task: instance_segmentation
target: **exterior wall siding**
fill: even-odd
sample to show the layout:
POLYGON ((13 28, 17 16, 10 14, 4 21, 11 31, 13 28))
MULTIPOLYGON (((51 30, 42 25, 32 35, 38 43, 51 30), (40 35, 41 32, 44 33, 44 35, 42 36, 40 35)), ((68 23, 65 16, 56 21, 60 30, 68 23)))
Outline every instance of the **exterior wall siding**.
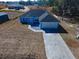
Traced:
POLYGON ((24 24, 28 24, 32 26, 39 26, 39 22, 38 18, 30 17, 21 17, 20 20, 20 22, 24 24))
POLYGON ((41 22, 40 24, 40 28, 45 29, 54 29, 58 28, 59 24, 58 22, 41 22))

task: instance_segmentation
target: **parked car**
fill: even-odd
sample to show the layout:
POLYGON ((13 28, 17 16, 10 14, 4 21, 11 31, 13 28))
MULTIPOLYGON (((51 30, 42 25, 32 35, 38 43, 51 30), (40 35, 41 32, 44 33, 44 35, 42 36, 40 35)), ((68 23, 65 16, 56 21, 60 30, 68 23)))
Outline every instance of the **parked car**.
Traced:
POLYGON ((79 34, 75 37, 78 39, 79 39, 79 34))

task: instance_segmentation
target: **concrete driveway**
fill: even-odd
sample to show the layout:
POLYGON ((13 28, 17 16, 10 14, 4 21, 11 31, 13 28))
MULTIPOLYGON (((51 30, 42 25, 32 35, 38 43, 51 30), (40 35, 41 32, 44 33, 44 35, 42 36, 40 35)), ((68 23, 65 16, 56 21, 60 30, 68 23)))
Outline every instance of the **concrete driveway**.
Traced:
POLYGON ((44 40, 45 46, 46 51, 47 59, 75 59, 75 57, 74 57, 69 49, 60 35, 61 34, 57 34, 53 33, 55 34, 51 33, 49 34, 43 33, 44 40))
POLYGON ((66 44, 62 38, 59 33, 45 33, 42 29, 41 31, 39 27, 35 28, 36 27, 31 27, 29 24, 28 29, 29 29, 35 32, 43 32, 43 36, 44 40, 45 48, 47 59, 75 59, 75 58, 66 44))

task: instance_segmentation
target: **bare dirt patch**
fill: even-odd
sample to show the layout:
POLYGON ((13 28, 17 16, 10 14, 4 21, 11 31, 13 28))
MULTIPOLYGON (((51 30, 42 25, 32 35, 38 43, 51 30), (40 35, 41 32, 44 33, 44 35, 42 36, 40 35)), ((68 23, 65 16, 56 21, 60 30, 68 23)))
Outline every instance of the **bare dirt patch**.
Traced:
POLYGON ((79 48, 79 45, 77 41, 73 40, 65 40, 65 41, 69 47, 75 48, 79 48))
POLYGON ((76 58, 77 59, 79 59, 79 45, 78 41, 74 40, 65 40, 65 41, 69 47, 71 51, 76 58))
POLYGON ((42 33, 37 33, 33 32, 27 28, 29 27, 24 25, 23 25, 18 22, 18 20, 14 21, 16 22, 11 22, 6 24, 5 22, 5 26, 3 23, 1 28, 1 24, 0 26, 1 30, 0 28, 0 58, 13 59, 46 59, 45 51, 43 38, 42 33), (7 25, 8 24, 10 25, 7 25))

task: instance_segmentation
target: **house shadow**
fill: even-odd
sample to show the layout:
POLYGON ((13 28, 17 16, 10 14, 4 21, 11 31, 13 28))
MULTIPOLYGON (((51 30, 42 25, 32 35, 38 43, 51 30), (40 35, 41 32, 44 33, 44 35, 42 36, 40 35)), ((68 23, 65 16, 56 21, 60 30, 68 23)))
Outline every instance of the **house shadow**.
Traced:
POLYGON ((68 33, 60 24, 59 27, 56 29, 41 29, 43 30, 47 33, 68 33))

